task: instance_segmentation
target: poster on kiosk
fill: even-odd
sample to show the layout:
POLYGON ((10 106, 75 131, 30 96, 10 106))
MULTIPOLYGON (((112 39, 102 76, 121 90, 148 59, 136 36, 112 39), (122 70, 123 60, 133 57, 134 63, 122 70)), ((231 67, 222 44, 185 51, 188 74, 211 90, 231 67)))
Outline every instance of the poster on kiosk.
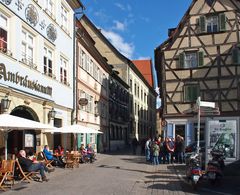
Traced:
POLYGON ((206 123, 208 123, 207 128, 207 140, 206 138, 207 144, 207 151, 206 153, 207 157, 207 161, 212 158, 211 157, 211 151, 214 150, 222 151, 224 154, 226 163, 227 162, 231 162, 236 160, 236 149, 237 123, 237 119, 211 119, 206 123))

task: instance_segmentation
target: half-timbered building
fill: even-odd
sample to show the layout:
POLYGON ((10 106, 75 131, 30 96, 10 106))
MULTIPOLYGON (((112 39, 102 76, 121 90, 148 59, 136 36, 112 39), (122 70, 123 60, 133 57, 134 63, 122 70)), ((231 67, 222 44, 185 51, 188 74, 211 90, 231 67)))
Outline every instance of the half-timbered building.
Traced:
POLYGON ((155 49, 155 61, 162 102, 162 114, 163 118, 167 123, 165 130, 165 136, 174 137, 178 134, 184 136, 187 144, 191 143, 197 139, 197 117, 194 109, 198 96, 203 101, 214 102, 216 106, 214 109, 205 109, 201 111, 200 138, 206 140, 208 146, 212 148, 223 149, 227 158, 234 159, 239 158, 239 127, 240 105, 240 89, 239 85, 240 73, 240 46, 239 42, 240 36, 239 32, 240 18, 240 1, 236 0, 193 0, 189 8, 176 28, 168 30, 169 38, 163 43, 155 49))

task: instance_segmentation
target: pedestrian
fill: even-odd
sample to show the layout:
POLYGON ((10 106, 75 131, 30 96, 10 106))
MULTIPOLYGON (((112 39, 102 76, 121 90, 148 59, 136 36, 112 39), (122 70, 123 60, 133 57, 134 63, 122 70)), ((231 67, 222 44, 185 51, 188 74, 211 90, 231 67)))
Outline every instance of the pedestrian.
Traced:
POLYGON ((157 141, 156 140, 153 144, 153 165, 159 165, 159 159, 158 161, 159 155, 159 153, 160 149, 157 141))
POLYGON ((151 160, 150 155, 150 148, 151 150, 150 146, 151 138, 148 138, 148 139, 145 144, 145 148, 146 162, 149 162, 151 160))

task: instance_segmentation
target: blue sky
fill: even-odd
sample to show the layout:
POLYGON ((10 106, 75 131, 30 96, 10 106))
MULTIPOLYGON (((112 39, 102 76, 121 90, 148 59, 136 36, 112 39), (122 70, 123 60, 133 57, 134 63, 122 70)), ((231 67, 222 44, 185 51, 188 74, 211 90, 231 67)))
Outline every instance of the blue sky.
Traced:
MULTIPOLYGON (((167 39, 168 35, 168 29, 176 27, 187 10, 192 1, 193 0, 80 0, 86 8, 84 12, 88 17, 97 27, 101 29, 106 38, 125 56, 131 60, 142 59, 152 59, 152 63, 154 64, 154 49, 167 39)), ((156 74, 154 74, 154 82, 156 87, 156 74)), ((160 104, 159 98, 157 102, 157 108, 160 104)))
POLYGON ((150 58, 154 59, 154 49, 167 39, 168 29, 176 27, 192 1, 190 0, 122 0, 80 0, 86 8, 85 13, 89 18, 98 28, 102 29, 102 32, 121 53, 130 59, 141 59, 150 58))

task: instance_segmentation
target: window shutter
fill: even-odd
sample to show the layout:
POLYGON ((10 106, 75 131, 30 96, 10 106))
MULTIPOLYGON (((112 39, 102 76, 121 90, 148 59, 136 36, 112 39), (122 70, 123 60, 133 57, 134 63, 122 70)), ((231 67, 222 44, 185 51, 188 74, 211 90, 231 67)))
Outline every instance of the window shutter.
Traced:
POLYGON ((233 47, 232 54, 232 60, 233 64, 238 64, 239 62, 239 48, 235 47, 234 49, 233 47))
POLYGON ((184 53, 180 53, 179 56, 179 68, 184 68, 184 57, 185 57, 184 53))
POLYGON ((206 20, 205 16, 200 16, 199 22, 200 28, 200 32, 206 32, 206 20))
POLYGON ((189 101, 191 97, 191 87, 189 86, 185 86, 184 89, 185 90, 184 92, 185 98, 184 96, 185 101, 189 101))
POLYGON ((219 14, 219 21, 220 31, 225 31, 226 29, 226 17, 224 13, 220 13, 222 14, 219 14))
POLYGON ((203 51, 199 51, 198 54, 198 66, 203 66, 204 64, 204 52, 203 51))

